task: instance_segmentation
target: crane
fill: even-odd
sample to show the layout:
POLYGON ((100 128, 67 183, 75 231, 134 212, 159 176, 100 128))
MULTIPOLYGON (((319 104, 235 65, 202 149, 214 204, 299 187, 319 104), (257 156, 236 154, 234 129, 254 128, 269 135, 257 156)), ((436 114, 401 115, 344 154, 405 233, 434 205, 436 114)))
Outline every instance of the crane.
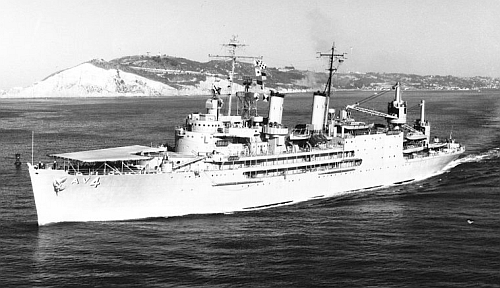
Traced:
POLYGON ((388 113, 386 113, 366 108, 359 106, 360 104, 376 98, 386 93, 391 90, 387 90, 383 93, 373 95, 357 103, 350 105, 346 105, 346 110, 353 110, 375 116, 382 117, 386 118, 389 123, 397 125, 405 129, 417 134, 421 132, 406 124, 406 102, 401 100, 400 89, 400 84, 398 81, 392 88, 396 90, 395 95, 395 99, 389 103, 388 113))

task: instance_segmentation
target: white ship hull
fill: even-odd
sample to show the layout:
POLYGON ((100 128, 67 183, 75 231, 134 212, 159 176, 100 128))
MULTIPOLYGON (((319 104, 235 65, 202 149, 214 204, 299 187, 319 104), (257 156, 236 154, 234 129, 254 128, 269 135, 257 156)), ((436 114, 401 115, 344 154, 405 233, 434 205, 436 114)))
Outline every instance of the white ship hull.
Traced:
MULTIPOLYGON (((334 61, 344 62, 344 54, 336 54, 332 46, 331 53, 320 55, 330 57, 329 78, 325 90, 313 93, 311 122, 297 125, 291 132, 282 122, 284 94, 270 91, 268 117, 257 115, 256 99, 261 91, 250 91, 250 87, 263 89, 263 79, 244 80, 245 90, 235 94, 243 105, 240 115, 232 115, 231 92, 226 116, 221 111, 223 104, 219 89, 214 85, 212 97, 205 101, 206 113, 191 113, 186 117, 184 125, 175 129, 175 152, 163 147, 128 146, 58 154, 51 154, 56 161, 51 169, 44 169, 43 163, 37 167, 29 165, 39 225, 57 222, 130 220, 135 219, 255 210, 337 195, 350 192, 409 182, 429 177, 443 170, 445 166, 464 152, 464 148, 450 137, 449 142, 430 141, 430 123, 424 119, 424 101, 421 105, 421 115, 413 127, 406 124, 407 107, 401 96, 399 82, 395 86, 395 99, 388 103, 388 113, 383 113, 358 106, 374 96, 369 97, 336 113, 329 105, 334 61), (382 117, 388 122, 385 126, 355 121, 350 114, 351 110, 382 117), (63 166, 59 166, 57 159, 63 161, 63 166)), ((265 75, 257 72, 266 66, 255 60, 255 74, 265 75)), ((228 46, 236 48, 239 44, 233 40, 228 46)), ((232 58, 234 68, 236 59, 234 52, 232 58)))
POLYGON ((361 165, 355 169, 334 172, 316 171, 297 174, 252 179, 244 178, 240 171, 234 170, 199 172, 175 172, 151 174, 111 175, 69 175, 63 170, 37 169, 28 163, 33 187, 39 225, 60 222, 129 220, 156 217, 166 217, 192 214, 223 213, 259 209, 320 198, 340 195, 347 192, 409 182, 426 178, 442 171, 446 165, 459 156, 462 151, 415 159, 393 161, 388 165, 361 165), (54 181, 60 181, 62 189, 56 193, 54 181))

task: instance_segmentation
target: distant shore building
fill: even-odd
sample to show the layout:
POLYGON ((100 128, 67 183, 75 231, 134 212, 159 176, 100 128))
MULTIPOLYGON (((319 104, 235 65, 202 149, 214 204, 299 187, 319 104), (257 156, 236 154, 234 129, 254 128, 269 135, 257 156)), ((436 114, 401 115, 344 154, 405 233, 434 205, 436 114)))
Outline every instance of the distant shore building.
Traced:
POLYGON ((291 65, 289 66, 285 66, 281 68, 278 68, 279 71, 284 72, 288 72, 296 69, 295 68, 295 67, 291 65))

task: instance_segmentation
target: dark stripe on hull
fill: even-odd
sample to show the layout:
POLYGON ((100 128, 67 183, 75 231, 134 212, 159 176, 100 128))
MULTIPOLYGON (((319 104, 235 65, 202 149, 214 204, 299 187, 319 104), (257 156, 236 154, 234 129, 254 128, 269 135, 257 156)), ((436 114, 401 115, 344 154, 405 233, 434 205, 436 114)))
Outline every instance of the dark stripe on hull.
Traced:
POLYGON ((416 179, 409 179, 411 180, 407 180, 393 183, 393 184, 398 185, 414 181, 416 179))
POLYGON ((258 206, 249 207, 243 208, 244 210, 255 209, 266 208, 274 206, 282 205, 294 202, 292 201, 284 201, 286 202, 282 202, 270 204, 258 206))
POLYGON ((374 189, 382 187, 384 185, 379 185, 370 187, 363 188, 363 190, 365 190, 374 189))
POLYGON ((211 185, 215 187, 218 186, 229 186, 234 185, 251 184, 261 183, 264 181, 242 181, 238 182, 232 182, 222 183, 211 185))
POLYGON ((353 168, 351 169, 347 169, 335 171, 331 171, 322 173, 319 173, 319 175, 336 174, 337 173, 350 172, 355 170, 357 170, 353 168))

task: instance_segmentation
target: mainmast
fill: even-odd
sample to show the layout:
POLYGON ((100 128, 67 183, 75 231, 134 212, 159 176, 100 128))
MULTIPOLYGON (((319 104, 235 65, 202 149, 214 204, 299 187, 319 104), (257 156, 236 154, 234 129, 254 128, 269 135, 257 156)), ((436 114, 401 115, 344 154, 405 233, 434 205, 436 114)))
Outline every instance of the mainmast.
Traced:
POLYGON ((331 52, 327 53, 324 53, 318 52, 318 57, 329 57, 329 67, 327 70, 329 71, 329 75, 328 80, 326 84, 325 89, 322 93, 327 96, 326 103, 326 108, 325 110, 323 123, 325 124, 326 122, 329 111, 329 105, 331 93, 332 79, 334 72, 336 72, 340 64, 341 64, 345 61, 347 53, 337 54, 335 52, 335 42, 334 42, 331 49, 331 52), (338 61, 338 65, 334 68, 334 64, 337 60, 338 61))
POLYGON ((233 35, 233 38, 226 44, 221 44, 228 48, 229 55, 213 55, 209 54, 209 57, 230 58, 232 62, 232 68, 230 74, 229 80, 230 84, 230 91, 228 103, 228 107, 227 116, 231 116, 232 103, 233 89, 235 65, 238 58, 245 59, 262 59, 262 56, 258 57, 248 56, 244 56, 236 55, 236 49, 239 47, 247 46, 246 44, 238 43, 237 36, 233 35))

